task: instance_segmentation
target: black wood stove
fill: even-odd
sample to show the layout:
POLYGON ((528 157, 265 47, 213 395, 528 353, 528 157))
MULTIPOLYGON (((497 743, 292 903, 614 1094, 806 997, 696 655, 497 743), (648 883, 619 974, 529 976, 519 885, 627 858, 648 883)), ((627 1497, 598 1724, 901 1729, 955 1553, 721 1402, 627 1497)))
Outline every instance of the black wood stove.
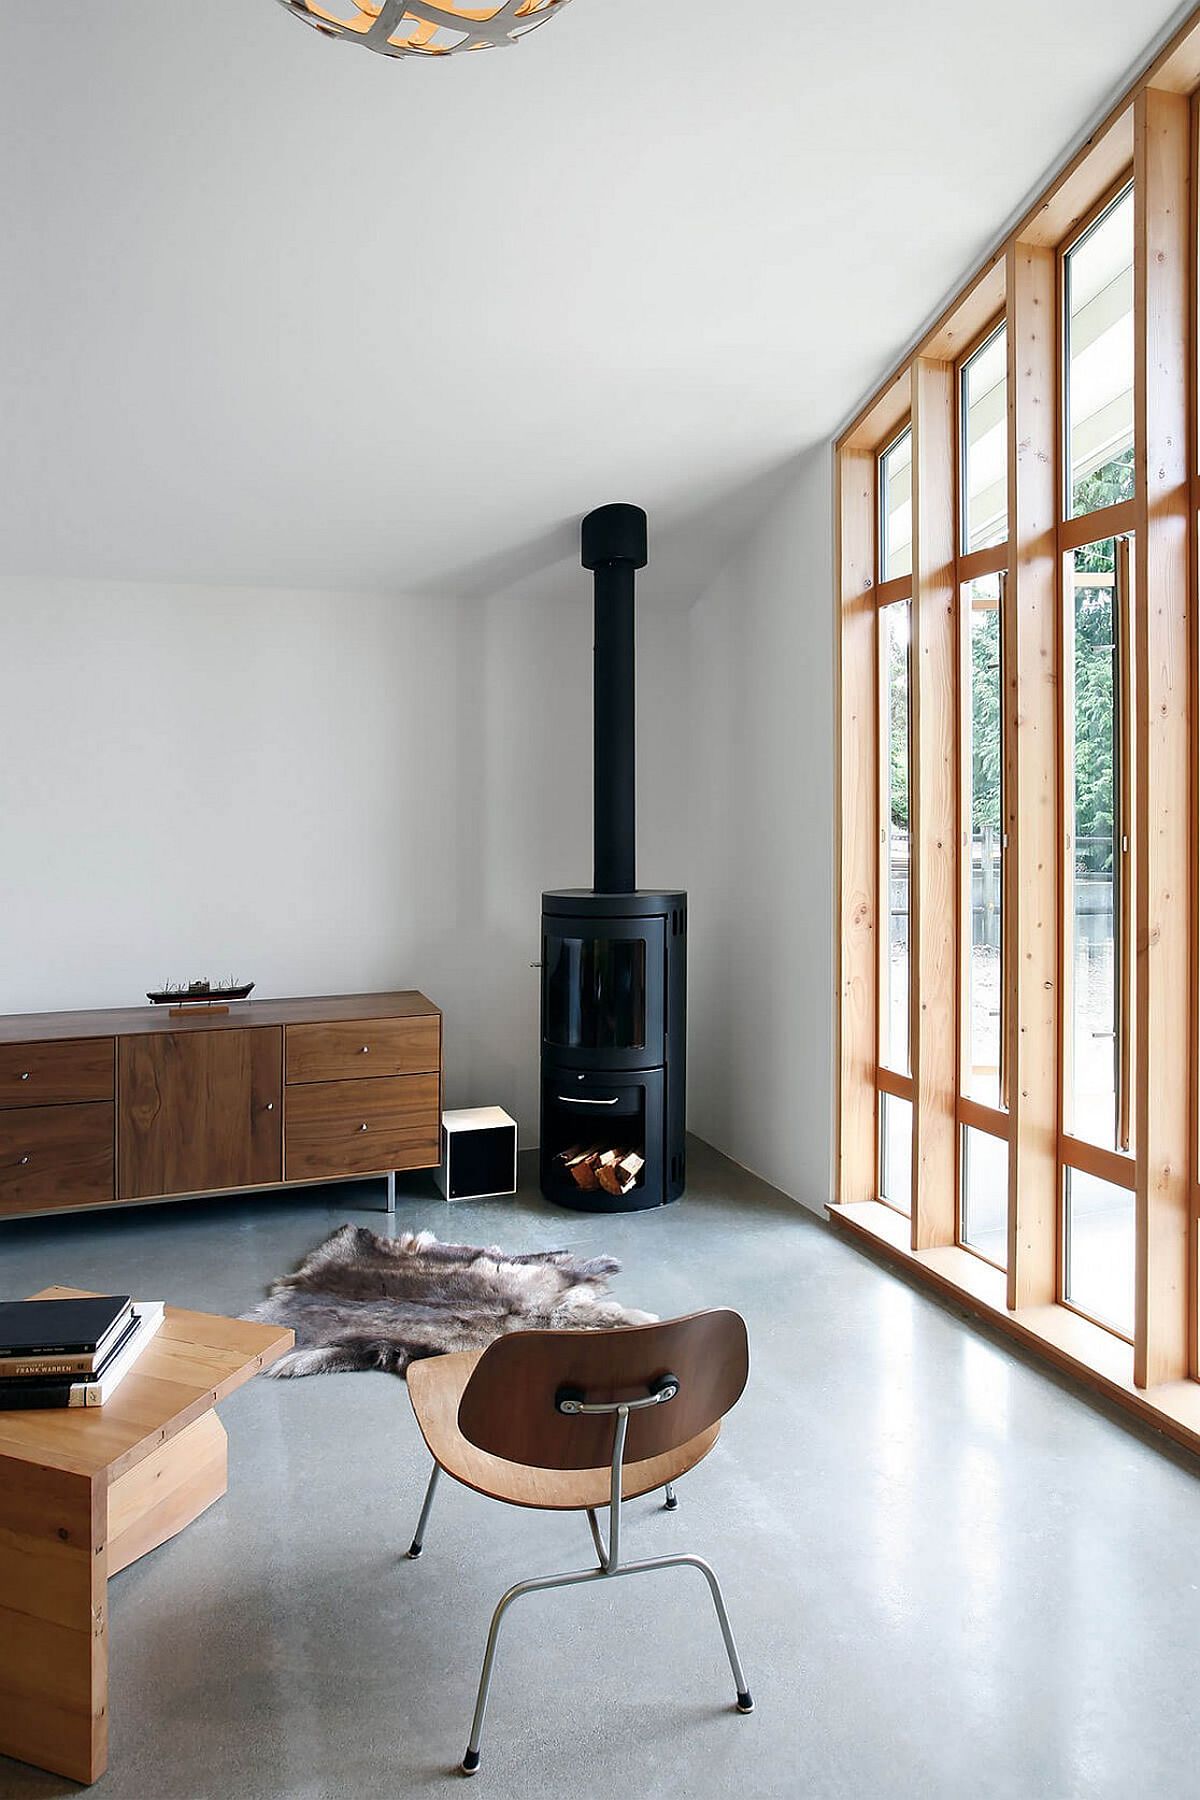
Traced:
POLYGON ((551 890, 542 896, 541 1187, 547 1198, 567 1206, 598 1211, 640 1210, 678 1199, 685 1185, 686 893, 637 891, 635 875, 635 572, 647 563, 647 515, 634 505, 610 505, 588 514, 582 524, 582 563, 594 573, 594 888, 551 890))

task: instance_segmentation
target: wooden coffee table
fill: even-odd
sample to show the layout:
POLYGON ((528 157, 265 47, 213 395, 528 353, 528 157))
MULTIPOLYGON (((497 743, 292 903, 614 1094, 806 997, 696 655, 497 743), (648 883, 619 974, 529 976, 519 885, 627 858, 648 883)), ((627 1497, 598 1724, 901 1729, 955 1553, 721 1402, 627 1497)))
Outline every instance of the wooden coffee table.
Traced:
MULTIPOLYGON (((227 1438, 214 1406, 293 1346, 291 1330, 169 1308, 158 1333, 105 1407, 0 1413, 0 1753, 89 1784, 107 1767, 108 1579, 182 1530, 227 1490, 227 1438)), ((83 1290, 52 1286, 33 1298, 73 1297, 83 1290)))

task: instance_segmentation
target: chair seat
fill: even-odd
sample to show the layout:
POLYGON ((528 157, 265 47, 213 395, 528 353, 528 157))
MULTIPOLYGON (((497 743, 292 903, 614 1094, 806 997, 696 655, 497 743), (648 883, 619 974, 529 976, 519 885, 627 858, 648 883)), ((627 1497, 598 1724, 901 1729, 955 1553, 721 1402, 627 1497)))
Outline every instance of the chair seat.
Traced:
MULTIPOLYGON (((416 1418, 431 1455, 445 1473, 481 1494, 515 1505, 543 1510, 584 1510, 607 1506, 610 1499, 611 1467, 559 1471, 513 1463, 476 1448, 461 1433, 458 1426, 459 1405, 466 1385, 484 1351, 451 1353, 417 1361, 407 1368, 407 1382, 416 1418)), ((632 1499, 674 1482, 698 1464, 714 1445, 721 1431, 719 1421, 677 1449, 648 1460, 623 1466, 622 1499, 632 1499)))

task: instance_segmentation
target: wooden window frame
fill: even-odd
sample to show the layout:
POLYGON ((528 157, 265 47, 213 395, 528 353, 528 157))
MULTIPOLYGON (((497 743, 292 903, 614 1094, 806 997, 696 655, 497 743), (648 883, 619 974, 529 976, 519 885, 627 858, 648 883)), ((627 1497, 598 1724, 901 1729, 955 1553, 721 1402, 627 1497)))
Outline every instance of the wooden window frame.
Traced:
POLYGON ((858 1242, 943 1292, 1194 1450, 1200 1450, 1200 625, 1200 423, 1197 416, 1200 8, 845 430, 837 443, 839 704, 838 1183, 830 1218, 858 1242), (1123 821, 1132 820, 1134 909, 1122 908, 1121 1141, 1131 1137, 1136 1154, 1090 1146, 1064 1130, 1060 1112, 1065 936, 1060 880, 1066 789, 1059 732, 1065 559, 1084 543, 1115 538, 1125 599, 1117 727, 1134 753, 1122 758, 1123 821), (1003 628, 1005 929, 1014 949, 1003 977, 1009 1109, 985 1107, 962 1094, 963 589, 992 573, 1007 581, 1003 628), (1135 493, 1132 500, 1068 519, 1070 449, 1065 377, 1062 259, 1128 185, 1133 170, 1135 218, 1135 493), (864 820, 876 845, 878 719, 863 724, 863 693, 875 703, 877 671, 864 669, 867 620, 877 640, 879 605, 910 600, 912 654, 910 952, 911 1079, 878 1066, 878 896, 862 858, 864 820), (1135 1196, 1137 1247, 1133 1343, 1062 1302, 1061 1192, 1066 1168, 1108 1179, 1135 1196), (1009 329, 1009 544, 966 555, 962 531, 961 369, 1003 318, 1009 329), (1009 1258, 1006 1272, 961 1243, 961 1139, 967 1126, 1009 1142, 1009 1258), (913 418, 913 580, 881 582, 876 533, 879 501, 862 480, 913 418), (915 1191, 908 1221, 877 1200, 879 1093, 913 1102, 915 1191), (954 832, 954 875, 945 883, 947 820, 954 832), (946 674, 945 613, 952 615, 950 678, 946 674), (950 813, 944 775, 954 764, 950 813))

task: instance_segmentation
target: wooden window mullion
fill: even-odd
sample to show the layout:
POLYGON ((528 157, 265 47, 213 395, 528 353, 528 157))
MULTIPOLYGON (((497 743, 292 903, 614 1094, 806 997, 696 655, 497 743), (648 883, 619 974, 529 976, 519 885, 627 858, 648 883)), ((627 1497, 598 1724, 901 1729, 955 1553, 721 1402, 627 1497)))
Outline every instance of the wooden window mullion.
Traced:
POLYGON ((1004 1004, 1010 1122, 1008 1301, 1010 1309, 1049 1304, 1057 1298, 1060 927, 1057 871, 1060 846, 1059 668, 1057 519, 1059 462, 1056 257, 1041 245, 1014 243, 1008 251, 1009 561, 1004 612, 1005 748, 1004 818, 1007 837, 1006 925, 1010 943, 1004 1004))
POLYGON ((838 458, 839 679, 838 684, 839 765, 838 801, 839 919, 839 1015, 837 1199, 843 1204, 877 1199, 877 945, 884 929, 878 889, 878 742, 876 645, 878 618, 874 597, 876 542, 876 463, 872 452, 843 449, 838 458))
POLYGON ((1187 366, 1189 348, 1191 143, 1189 102, 1182 96, 1145 88, 1135 100, 1135 309, 1136 574, 1135 683, 1137 997, 1136 1070, 1137 1231, 1134 1378, 1140 1388, 1185 1377, 1190 1369, 1191 1086, 1196 1072, 1190 1013, 1191 938, 1191 709, 1189 646, 1189 525, 1190 449, 1187 366))

